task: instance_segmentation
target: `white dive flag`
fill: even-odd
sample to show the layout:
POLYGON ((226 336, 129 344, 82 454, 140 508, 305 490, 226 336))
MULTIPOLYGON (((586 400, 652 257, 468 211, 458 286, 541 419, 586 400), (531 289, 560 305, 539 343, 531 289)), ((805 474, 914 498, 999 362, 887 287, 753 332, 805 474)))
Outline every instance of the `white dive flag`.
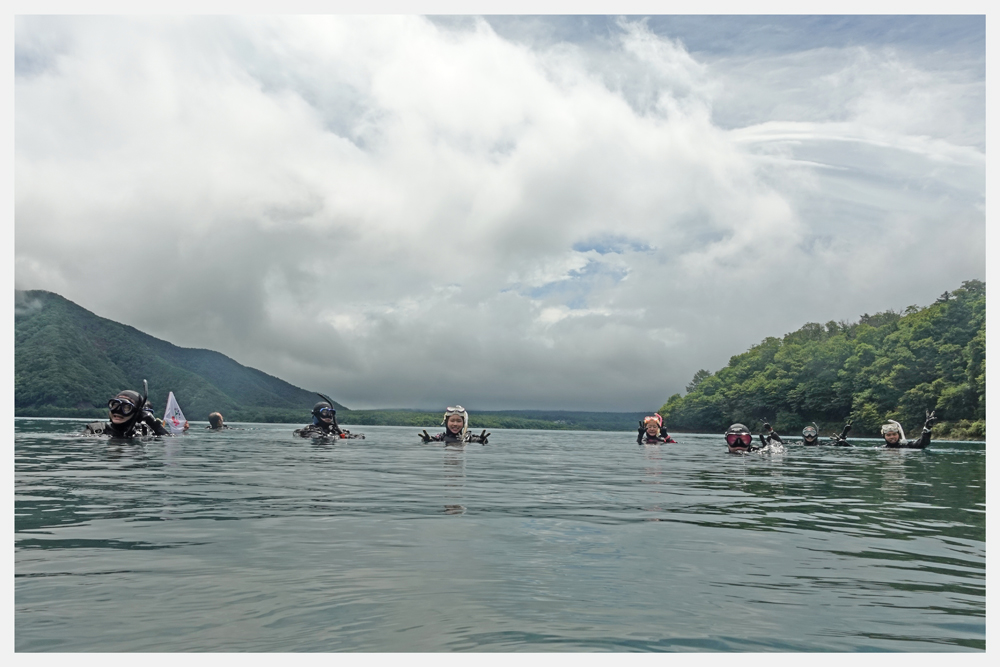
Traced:
POLYGON ((164 414, 164 425, 173 433, 182 433, 184 429, 184 425, 186 421, 184 416, 180 408, 172 391, 169 392, 167 404, 164 414))

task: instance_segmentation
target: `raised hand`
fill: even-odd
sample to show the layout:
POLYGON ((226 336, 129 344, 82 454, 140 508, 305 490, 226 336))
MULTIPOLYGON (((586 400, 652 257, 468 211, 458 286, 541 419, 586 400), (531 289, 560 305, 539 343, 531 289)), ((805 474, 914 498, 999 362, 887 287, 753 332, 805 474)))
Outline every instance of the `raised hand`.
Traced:
POLYGON ((935 411, 929 411, 925 410, 926 419, 924 424, 924 428, 929 429, 939 419, 935 417, 935 411))
POLYGON ((480 439, 481 444, 485 445, 488 441, 488 436, 492 435, 490 434, 492 433, 487 433, 485 429, 481 432, 480 439))
POLYGON ((418 434, 421 438, 424 443, 427 443, 431 441, 431 438, 427 432, 425 428, 421 433, 418 434))

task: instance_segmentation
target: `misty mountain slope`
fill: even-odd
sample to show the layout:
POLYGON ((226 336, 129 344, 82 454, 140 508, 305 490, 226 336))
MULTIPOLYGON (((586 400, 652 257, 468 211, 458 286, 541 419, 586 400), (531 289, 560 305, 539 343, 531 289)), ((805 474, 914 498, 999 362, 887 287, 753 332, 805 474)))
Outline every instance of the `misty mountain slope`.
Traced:
POLYGON ((304 419, 318 398, 315 393, 295 386, 255 369, 244 366, 220 353, 202 349, 182 348, 144 333, 132 327, 102 318, 53 292, 37 291, 15 291, 15 412, 20 415, 87 414, 96 409, 103 411, 107 400, 123 389, 130 388, 140 391, 144 377, 149 381, 151 402, 159 415, 163 411, 169 391, 173 391, 188 419, 203 420, 213 411, 234 414, 251 408, 301 411, 304 419))

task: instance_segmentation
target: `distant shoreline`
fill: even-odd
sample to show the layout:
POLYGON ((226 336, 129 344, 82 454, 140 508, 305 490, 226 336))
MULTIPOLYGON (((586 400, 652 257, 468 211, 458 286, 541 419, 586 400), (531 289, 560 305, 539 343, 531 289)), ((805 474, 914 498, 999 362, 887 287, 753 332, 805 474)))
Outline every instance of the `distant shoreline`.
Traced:
MULTIPOLYGON (((602 429, 570 428, 562 426, 555 428, 511 427, 486 426, 478 428, 505 430, 549 430, 591 432, 627 433, 634 437, 635 429, 602 429)), ((77 421, 83 423, 102 418, 85 417, 21 415, 15 416, 15 420, 48 420, 55 419, 69 421, 77 421)), ((274 421, 266 422, 242 420, 227 420, 226 424, 237 425, 278 425, 301 426, 308 421, 304 419, 292 422, 278 422, 274 421)), ((351 429, 363 428, 367 426, 389 426, 399 428, 412 428, 411 424, 365 424, 349 422, 341 422, 341 426, 351 429)), ((944 441, 954 443, 981 443, 985 444, 986 440, 965 440, 934 436, 931 442, 944 441)), ((685 431, 669 431, 673 435, 691 435, 714 436, 720 434, 712 433, 685 431)), ((849 440, 856 442, 879 442, 881 438, 870 436, 861 436, 849 440)), ((208 425, 208 421, 198 420, 189 420, 191 427, 203 427, 208 425)), ((794 444, 797 440, 786 438, 794 444)), ((474 424, 473 431, 477 430, 474 424)))

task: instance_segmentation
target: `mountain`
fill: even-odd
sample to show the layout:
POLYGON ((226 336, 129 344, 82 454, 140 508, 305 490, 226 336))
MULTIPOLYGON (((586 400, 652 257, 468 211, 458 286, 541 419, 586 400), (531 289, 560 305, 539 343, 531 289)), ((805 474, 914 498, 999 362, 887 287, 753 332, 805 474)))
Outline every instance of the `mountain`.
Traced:
MULTIPOLYGON (((228 421, 308 421, 311 408, 319 399, 316 394, 239 363, 220 353, 203 349, 181 348, 133 328, 98 316, 55 293, 36 290, 15 292, 15 416, 58 416, 105 417, 107 401, 123 389, 142 391, 142 379, 149 381, 149 397, 158 417, 162 415, 169 391, 173 391, 186 418, 204 421, 211 412, 220 411, 228 421)), ((336 409, 346 409, 338 403, 336 409)))
POLYGON ((910 306, 901 313, 890 311, 862 316, 858 322, 810 323, 780 339, 769 337, 743 354, 732 357, 728 365, 713 374, 701 369, 693 378, 686 395, 674 394, 660 410, 670 430, 722 433, 731 423, 739 422, 753 428, 766 418, 779 433, 796 437, 804 426, 815 420, 822 429, 839 432, 846 419, 854 421, 854 435, 875 435, 887 418, 901 422, 907 433, 918 433, 927 410, 935 410, 942 422, 934 427, 934 435, 966 439, 984 439, 986 415, 985 380, 986 341, 985 336, 986 284, 972 279, 927 307, 910 306))

